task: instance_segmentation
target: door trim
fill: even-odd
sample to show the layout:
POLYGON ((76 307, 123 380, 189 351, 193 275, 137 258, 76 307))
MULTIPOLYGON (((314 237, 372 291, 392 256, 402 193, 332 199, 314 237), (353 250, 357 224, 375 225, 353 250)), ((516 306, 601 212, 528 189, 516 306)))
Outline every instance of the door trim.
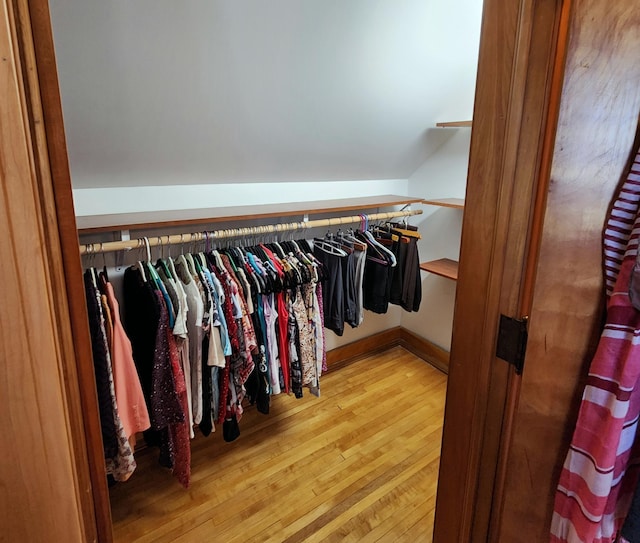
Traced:
POLYGON ((92 510, 85 517, 87 534, 97 534, 97 541, 108 543, 113 541, 111 516, 98 408, 80 256, 62 111, 48 0, 13 0, 18 21, 18 37, 23 60, 23 79, 29 107, 29 121, 39 177, 48 180, 47 209, 50 222, 56 226, 61 253, 62 265, 57 272, 62 275, 72 338, 71 355, 65 358, 65 378, 70 405, 69 415, 75 435, 71 436, 77 449, 81 449, 81 456, 88 463, 89 479, 83 489, 87 498, 82 502, 92 510))
MULTIPOLYGON (((547 119, 542 140, 539 176, 535 192, 531 220, 531 225, 519 302, 519 312, 523 315, 531 315, 535 282, 548 192, 551 179, 551 170, 556 137, 556 131, 560 113, 560 106, 568 47, 570 19, 573 5, 572 0, 566 0, 561 8, 555 51, 556 55, 552 67, 548 105, 547 119)), ((506 397, 493 492, 488 541, 498 541, 502 517, 507 469, 507 461, 513 433, 513 425, 520 392, 521 377, 511 373, 508 380, 506 397)))
POLYGON ((522 0, 516 4, 485 0, 483 15, 475 105, 454 323, 434 531, 434 542, 463 541, 486 541, 500 508, 502 467, 504 424, 515 405, 508 391, 520 382, 512 367, 494 357, 499 314, 524 317, 522 302, 533 283, 524 281, 535 270, 537 255, 532 239, 540 234, 545 200, 537 197, 539 186, 544 194, 549 176, 549 166, 544 162, 545 146, 555 133, 563 70, 570 5, 568 0, 522 0))

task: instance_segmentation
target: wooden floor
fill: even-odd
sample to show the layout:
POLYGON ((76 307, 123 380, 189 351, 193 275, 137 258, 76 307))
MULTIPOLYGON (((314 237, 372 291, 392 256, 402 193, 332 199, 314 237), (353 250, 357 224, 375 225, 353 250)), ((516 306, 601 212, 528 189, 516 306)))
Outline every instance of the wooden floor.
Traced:
POLYGON ((118 485, 110 491, 116 542, 275 542, 431 542, 431 538, 445 398, 446 375, 399 347, 353 363, 324 375, 321 399, 306 393, 303 399, 285 396, 274 397, 268 417, 249 407, 240 423, 241 437, 233 443, 224 443, 220 429, 210 437, 192 441, 192 487, 186 491, 156 462, 156 451, 140 452, 137 457, 139 466, 130 481, 118 485))

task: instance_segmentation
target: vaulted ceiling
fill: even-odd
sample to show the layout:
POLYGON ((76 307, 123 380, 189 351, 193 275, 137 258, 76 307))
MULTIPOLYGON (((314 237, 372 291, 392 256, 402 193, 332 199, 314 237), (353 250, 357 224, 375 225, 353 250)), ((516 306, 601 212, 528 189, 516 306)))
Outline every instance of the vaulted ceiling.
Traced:
POLYGON ((407 179, 442 142, 442 136, 431 130, 437 120, 459 120, 471 117, 482 0, 185 0, 51 0, 51 8, 69 153, 75 187, 268 181, 407 179))

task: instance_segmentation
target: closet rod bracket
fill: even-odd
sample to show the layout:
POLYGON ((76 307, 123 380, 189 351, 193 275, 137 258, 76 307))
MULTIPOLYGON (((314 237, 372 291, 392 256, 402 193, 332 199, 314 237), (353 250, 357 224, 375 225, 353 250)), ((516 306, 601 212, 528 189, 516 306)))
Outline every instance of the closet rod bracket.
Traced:
MULTIPOLYGON (((121 271, 124 264, 124 254, 121 250, 115 253, 115 267, 117 271, 121 271)), ((130 232, 127 228, 126 230, 120 230, 120 241, 130 241, 130 232)))

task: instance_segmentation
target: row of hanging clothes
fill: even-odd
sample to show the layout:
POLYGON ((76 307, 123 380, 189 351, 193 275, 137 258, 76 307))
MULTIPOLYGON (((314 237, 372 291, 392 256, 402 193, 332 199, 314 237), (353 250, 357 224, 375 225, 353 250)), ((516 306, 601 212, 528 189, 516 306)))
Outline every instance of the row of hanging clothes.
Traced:
POLYGON ((107 473, 116 481, 126 481, 136 468, 133 453, 136 433, 143 432, 146 444, 160 448, 159 464, 170 469, 184 487, 190 486, 190 440, 195 437, 195 429, 207 437, 220 425, 225 442, 237 439, 245 399, 262 413, 268 414, 271 396, 282 393, 302 397, 305 387, 313 395, 320 395, 320 376, 326 369, 325 326, 341 335, 346 321, 353 327, 363 322, 364 308, 383 314, 391 302, 416 311, 420 303, 420 284, 416 242, 420 235, 408 225, 385 225, 313 239, 312 245, 305 240, 264 243, 248 247, 236 246, 171 257, 137 263, 124 271, 121 323, 119 304, 105 268, 101 273, 91 267, 84 273, 107 473))
POLYGON ((414 226, 389 223, 369 227, 367 217, 363 216, 363 229, 355 231, 341 232, 336 235, 328 233, 324 239, 313 239, 314 255, 327 269, 327 283, 325 287, 324 311, 325 325, 339 336, 343 335, 345 322, 354 328, 362 323, 365 309, 380 314, 386 313, 390 304, 400 305, 406 311, 418 311, 421 303, 421 292, 420 263, 417 242, 421 237, 414 226))

